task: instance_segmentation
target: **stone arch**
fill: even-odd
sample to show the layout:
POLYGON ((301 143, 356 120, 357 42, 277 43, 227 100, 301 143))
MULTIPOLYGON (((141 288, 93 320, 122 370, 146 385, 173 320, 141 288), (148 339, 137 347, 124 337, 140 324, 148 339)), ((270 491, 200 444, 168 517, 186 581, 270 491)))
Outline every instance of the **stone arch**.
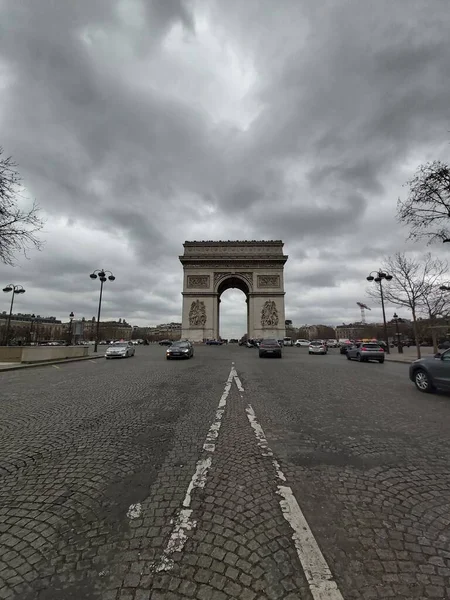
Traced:
POLYGON ((220 297, 222 293, 228 289, 239 289, 246 295, 247 299, 249 295, 253 290, 252 282, 250 278, 252 274, 232 273, 223 273, 220 277, 216 278, 215 283, 215 291, 220 297))
POLYGON ((201 341, 205 339, 217 339, 219 335, 219 314, 220 296, 228 288, 238 288, 246 295, 247 305, 247 333, 251 338, 268 337, 282 338, 285 334, 284 285, 284 266, 288 257, 283 254, 283 241, 226 241, 184 242, 184 255, 179 257, 184 273, 183 294, 182 337, 194 341, 201 341), (268 318, 268 305, 271 315, 276 314, 276 318, 268 318))

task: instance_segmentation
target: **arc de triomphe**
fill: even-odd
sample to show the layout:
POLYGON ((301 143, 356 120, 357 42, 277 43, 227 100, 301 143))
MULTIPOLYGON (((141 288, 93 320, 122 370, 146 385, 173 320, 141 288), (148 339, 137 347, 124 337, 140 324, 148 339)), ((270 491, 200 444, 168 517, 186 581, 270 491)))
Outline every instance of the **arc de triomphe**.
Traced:
POLYGON ((283 254, 283 241, 185 241, 184 246, 184 254, 179 257, 184 269, 182 327, 182 339, 197 341, 219 338, 219 314, 221 293, 230 288, 238 288, 246 294, 247 310, 247 332, 250 338, 273 338, 280 339, 285 336, 284 278, 283 273, 288 256, 283 254))

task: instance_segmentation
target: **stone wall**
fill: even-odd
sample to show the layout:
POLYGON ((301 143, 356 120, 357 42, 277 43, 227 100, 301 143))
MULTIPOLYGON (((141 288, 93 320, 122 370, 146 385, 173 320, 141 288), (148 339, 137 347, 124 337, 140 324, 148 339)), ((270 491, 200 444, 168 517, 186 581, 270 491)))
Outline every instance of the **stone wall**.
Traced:
POLYGON ((84 346, 40 346, 36 347, 18 346, 6 347, 4 346, 0 348, 0 362, 18 362, 25 363, 42 362, 56 360, 62 360, 68 358, 76 358, 88 356, 89 352, 89 348, 84 346))

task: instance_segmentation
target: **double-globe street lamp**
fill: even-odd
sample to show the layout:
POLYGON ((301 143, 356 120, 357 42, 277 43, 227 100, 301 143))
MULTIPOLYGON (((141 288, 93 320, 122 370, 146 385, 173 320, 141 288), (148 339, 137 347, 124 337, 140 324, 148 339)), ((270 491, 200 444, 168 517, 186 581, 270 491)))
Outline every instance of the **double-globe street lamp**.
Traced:
POLYGON ((7 321, 6 331, 5 338, 5 345, 8 346, 9 344, 9 335, 10 325, 13 309, 15 294, 22 294, 26 292, 22 285, 9 284, 3 288, 3 292, 8 293, 12 293, 9 315, 7 321))
POLYGON ((97 321, 96 330, 96 335, 94 348, 94 352, 97 352, 99 337, 100 320, 103 289, 103 284, 108 280, 112 282, 115 278, 111 271, 106 271, 103 269, 97 269, 89 275, 91 279, 100 279, 100 291, 99 300, 97 321))
POLYGON ((389 343, 385 310, 383 288, 382 284, 383 280, 387 281, 391 281, 394 277, 392 275, 387 273, 380 269, 377 271, 372 271, 366 279, 370 282, 374 282, 379 284, 381 302, 382 306, 383 320, 384 330, 384 334, 386 346, 386 352, 390 353, 389 343), (375 276, 372 274, 375 273, 375 276))

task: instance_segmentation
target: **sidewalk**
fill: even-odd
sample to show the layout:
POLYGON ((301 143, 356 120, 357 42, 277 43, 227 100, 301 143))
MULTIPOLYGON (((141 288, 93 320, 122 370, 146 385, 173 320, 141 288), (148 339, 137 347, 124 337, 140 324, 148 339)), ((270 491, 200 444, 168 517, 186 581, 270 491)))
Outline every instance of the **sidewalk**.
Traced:
POLYGON ((4 362, 0 362, 0 372, 25 369, 53 365, 57 365, 74 362, 90 360, 94 360, 104 358, 104 354, 96 354, 94 355, 90 355, 83 357, 72 358, 66 359, 54 360, 32 363, 20 363, 4 362))
MULTIPOLYGON (((408 364, 412 362, 417 359, 417 351, 416 347, 412 347, 408 348, 403 348, 403 353, 399 353, 397 348, 390 348, 390 354, 385 354, 386 361, 404 363, 408 364)), ((434 354, 433 347, 421 347, 421 357, 429 356, 434 354)))

